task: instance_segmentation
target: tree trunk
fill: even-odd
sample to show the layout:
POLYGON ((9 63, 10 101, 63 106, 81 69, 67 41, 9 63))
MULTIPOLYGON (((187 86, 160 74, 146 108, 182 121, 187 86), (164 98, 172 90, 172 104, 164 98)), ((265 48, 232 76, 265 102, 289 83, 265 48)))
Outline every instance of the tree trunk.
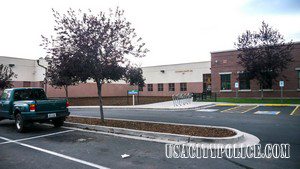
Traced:
POLYGON ((263 91, 263 87, 262 83, 260 83, 261 93, 261 99, 265 98, 264 97, 263 91))
POLYGON ((64 85, 65 92, 66 98, 67 102, 68 100, 68 85, 64 85))
POLYGON ((98 92, 99 102, 100 111, 101 121, 104 122, 104 118, 103 107, 102 92, 102 80, 96 80, 98 92))

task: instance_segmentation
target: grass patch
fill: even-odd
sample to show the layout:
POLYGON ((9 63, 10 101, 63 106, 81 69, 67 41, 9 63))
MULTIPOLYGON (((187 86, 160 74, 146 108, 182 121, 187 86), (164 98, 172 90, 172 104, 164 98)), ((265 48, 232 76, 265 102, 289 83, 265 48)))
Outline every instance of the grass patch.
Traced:
MULTIPOLYGON (((236 103, 251 103, 268 104, 300 104, 300 99, 268 99, 263 99, 247 98, 217 98, 217 102, 221 102, 236 103)), ((213 101, 214 103, 214 100, 210 100, 213 101)))

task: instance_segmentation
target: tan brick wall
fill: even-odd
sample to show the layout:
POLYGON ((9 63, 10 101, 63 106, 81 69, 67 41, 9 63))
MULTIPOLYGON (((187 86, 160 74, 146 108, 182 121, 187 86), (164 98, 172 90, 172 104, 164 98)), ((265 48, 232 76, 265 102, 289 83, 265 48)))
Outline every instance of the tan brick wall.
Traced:
MULTIPOLYGON (((180 93, 198 93, 202 92, 203 88, 203 83, 201 82, 188 82, 187 85, 187 91, 180 91, 180 83, 175 83, 175 91, 169 91, 169 83, 163 83, 163 91, 158 91, 158 85, 157 83, 153 83, 153 91, 148 91, 147 88, 147 83, 143 89, 142 93, 141 91, 140 94, 142 96, 171 96, 180 93)), ((203 75, 198 75, 201 76, 203 75)))

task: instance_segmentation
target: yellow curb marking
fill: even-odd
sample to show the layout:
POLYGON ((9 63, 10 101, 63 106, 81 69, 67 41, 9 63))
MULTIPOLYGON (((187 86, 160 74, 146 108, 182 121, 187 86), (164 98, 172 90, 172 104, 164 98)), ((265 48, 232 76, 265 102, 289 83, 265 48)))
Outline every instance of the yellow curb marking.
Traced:
POLYGON ((216 106, 237 106, 237 104, 216 104, 216 106))
POLYGON ((291 106, 291 104, 265 104, 262 106, 291 106))

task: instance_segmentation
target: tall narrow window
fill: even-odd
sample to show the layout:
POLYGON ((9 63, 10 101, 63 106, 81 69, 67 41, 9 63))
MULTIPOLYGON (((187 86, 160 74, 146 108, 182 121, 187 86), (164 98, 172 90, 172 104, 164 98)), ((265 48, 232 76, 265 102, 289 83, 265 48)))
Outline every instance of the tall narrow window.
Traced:
POLYGON ((175 91, 175 83, 169 83, 169 91, 175 91))
POLYGON ((239 76, 239 86, 240 90, 249 90, 250 88, 250 81, 246 76, 246 74, 242 73, 240 73, 239 76))
POLYGON ((180 91, 187 91, 187 83, 180 83, 180 91))
POLYGON ((153 84, 147 84, 148 91, 153 91, 153 84))
POLYGON ((263 84, 263 89, 272 89, 272 81, 273 80, 269 79, 266 84, 263 84))
POLYGON ((163 84, 159 83, 161 84, 158 84, 158 91, 163 91, 163 84))
POLYGON ((221 77, 221 90, 230 90, 231 88, 231 74, 222 74, 221 77))
POLYGON ((139 91, 143 91, 143 86, 139 86, 138 89, 139 91))
POLYGON ((298 73, 298 89, 300 89, 300 70, 296 72, 298 73))

